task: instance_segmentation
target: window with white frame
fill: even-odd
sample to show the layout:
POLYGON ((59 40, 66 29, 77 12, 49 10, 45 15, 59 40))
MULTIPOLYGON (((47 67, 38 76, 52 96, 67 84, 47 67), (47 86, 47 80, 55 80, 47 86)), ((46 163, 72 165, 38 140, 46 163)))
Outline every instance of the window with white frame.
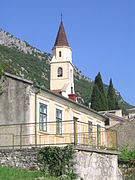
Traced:
POLYGON ((61 135, 62 133, 62 110, 58 109, 56 109, 56 135, 61 135))
POLYGON ((43 131, 47 131, 47 105, 46 105, 42 103, 40 103, 39 112, 39 130, 43 131))

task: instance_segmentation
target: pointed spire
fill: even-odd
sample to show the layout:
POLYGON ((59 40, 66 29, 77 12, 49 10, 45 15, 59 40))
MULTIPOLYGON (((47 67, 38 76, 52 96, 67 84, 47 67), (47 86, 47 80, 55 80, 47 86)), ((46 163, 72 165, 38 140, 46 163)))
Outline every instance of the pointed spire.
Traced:
POLYGON ((62 12, 61 14, 61 22, 62 20, 62 12))
POLYGON ((69 46, 66 35, 63 24, 62 17, 62 13, 61 15, 61 21, 59 29, 56 40, 54 46, 54 47, 57 46, 68 46, 69 48, 69 46))

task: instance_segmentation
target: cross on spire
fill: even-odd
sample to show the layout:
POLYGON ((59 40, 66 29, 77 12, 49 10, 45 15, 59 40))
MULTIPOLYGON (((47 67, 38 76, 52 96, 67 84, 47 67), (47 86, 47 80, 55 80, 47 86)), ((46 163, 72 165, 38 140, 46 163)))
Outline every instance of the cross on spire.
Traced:
POLYGON ((63 17, 63 16, 61 12, 61 22, 63 17))
POLYGON ((54 47, 57 46, 65 46, 69 47, 69 46, 66 35, 63 24, 62 17, 62 12, 61 14, 61 21, 59 29, 56 40, 54 46, 54 47))

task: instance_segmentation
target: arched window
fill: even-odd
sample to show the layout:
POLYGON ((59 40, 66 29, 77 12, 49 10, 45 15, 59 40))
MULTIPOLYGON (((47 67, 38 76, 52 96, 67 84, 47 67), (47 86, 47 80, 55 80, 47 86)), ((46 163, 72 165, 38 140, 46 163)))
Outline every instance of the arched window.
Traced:
POLYGON ((61 51, 59 51, 59 57, 61 57, 61 51))
POLYGON ((58 69, 58 75, 56 76, 61 77, 63 76, 63 70, 60 66, 58 69))

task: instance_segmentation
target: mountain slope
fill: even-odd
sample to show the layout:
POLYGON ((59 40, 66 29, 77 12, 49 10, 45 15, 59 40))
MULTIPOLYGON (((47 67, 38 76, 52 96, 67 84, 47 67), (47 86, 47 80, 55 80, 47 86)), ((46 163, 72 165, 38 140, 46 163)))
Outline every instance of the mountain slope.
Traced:
MULTIPOLYGON (((50 67, 49 63, 51 58, 51 55, 47 53, 41 51, 31 46, 26 42, 20 40, 8 33, 2 30, 0 30, 0 63, 6 72, 12 73, 27 79, 38 82, 40 85, 45 87, 49 89, 49 83, 50 67)), ((91 95, 93 86, 93 82, 90 78, 86 77, 75 67, 74 69, 75 89, 78 99, 79 102, 86 105, 87 106, 89 106, 91 99, 91 95)), ((116 91, 117 98, 119 102, 120 107, 124 110, 128 108, 132 108, 132 106, 125 102, 120 95, 120 93, 116 91)), ((108 85, 104 85, 106 91, 107 91, 108 85)))

